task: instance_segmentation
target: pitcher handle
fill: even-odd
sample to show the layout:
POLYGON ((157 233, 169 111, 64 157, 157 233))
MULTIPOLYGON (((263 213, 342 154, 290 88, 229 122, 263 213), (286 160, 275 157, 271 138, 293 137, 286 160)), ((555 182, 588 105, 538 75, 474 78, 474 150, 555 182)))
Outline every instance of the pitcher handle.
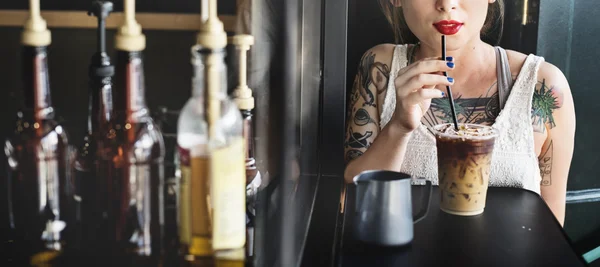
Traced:
POLYGON ((422 203, 420 211, 417 214, 414 219, 413 218, 415 224, 417 223, 426 217, 427 213, 428 213, 431 196, 432 188, 432 182, 423 178, 418 178, 418 180, 425 180, 426 184, 427 187, 425 196, 423 198, 423 202, 425 203, 422 203))

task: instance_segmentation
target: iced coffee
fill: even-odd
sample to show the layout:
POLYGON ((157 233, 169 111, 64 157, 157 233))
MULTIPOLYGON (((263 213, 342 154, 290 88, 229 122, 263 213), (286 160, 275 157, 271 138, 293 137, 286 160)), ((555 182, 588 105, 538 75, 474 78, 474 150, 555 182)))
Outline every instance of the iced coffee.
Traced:
POLYGON ((457 215, 468 216, 480 214, 484 211, 494 144, 498 134, 496 130, 489 126, 470 124, 459 124, 458 132, 452 124, 442 124, 434 127, 436 138, 438 161, 438 173, 441 203, 440 208, 445 212, 457 215))

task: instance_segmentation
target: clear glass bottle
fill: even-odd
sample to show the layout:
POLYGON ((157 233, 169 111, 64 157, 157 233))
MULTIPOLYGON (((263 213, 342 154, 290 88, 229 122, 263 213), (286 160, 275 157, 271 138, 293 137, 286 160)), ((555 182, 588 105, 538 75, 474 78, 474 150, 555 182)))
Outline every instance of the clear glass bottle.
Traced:
POLYGON ((200 62, 204 63, 207 101, 207 117, 209 136, 208 148, 210 157, 209 165, 210 203, 210 211, 212 226, 212 247, 215 252, 226 257, 229 251, 235 259, 239 253, 239 248, 244 248, 246 241, 246 175, 245 171, 246 145, 243 133, 243 121, 237 105, 227 96, 226 67, 224 61, 225 49, 199 49, 200 62))
POLYGON ((177 132, 179 174, 180 178, 179 185, 180 191, 178 205, 178 232, 181 250, 181 254, 188 257, 212 255, 210 225, 210 219, 208 211, 208 178, 207 174, 196 173, 194 186, 194 201, 192 201, 191 189, 191 181, 192 177, 191 166, 192 161, 191 153, 193 149, 197 168, 202 166, 202 160, 208 156, 208 128, 205 115, 205 104, 204 71, 199 58, 196 54, 198 49, 195 45, 191 50, 191 62, 194 67, 194 75, 192 79, 192 96, 186 103, 180 113, 177 132), (192 242, 192 221, 195 223, 194 247, 190 246, 192 242), (194 221, 191 217, 192 205, 196 210, 194 221))
POLYGON ((242 117, 234 102, 229 99, 226 93, 226 67, 224 63, 224 50, 215 50, 196 45, 191 50, 191 62, 194 67, 193 87, 192 96, 182 110, 178 124, 178 143, 181 174, 179 212, 179 231, 182 248, 189 258, 193 258, 212 255, 215 250, 241 248, 245 243, 245 148, 242 132, 242 117), (217 118, 213 127, 213 136, 209 132, 208 122, 209 92, 209 77, 213 77, 219 89, 214 96, 214 103, 218 107, 217 118))

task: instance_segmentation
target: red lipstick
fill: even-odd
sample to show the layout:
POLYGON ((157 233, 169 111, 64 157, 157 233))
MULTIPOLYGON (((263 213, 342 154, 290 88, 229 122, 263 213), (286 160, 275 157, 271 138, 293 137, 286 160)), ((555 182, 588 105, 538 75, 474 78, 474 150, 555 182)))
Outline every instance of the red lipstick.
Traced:
POLYGON ((443 20, 433 24, 437 30, 441 33, 445 35, 453 35, 457 33, 462 27, 464 23, 458 21, 452 20, 443 20))

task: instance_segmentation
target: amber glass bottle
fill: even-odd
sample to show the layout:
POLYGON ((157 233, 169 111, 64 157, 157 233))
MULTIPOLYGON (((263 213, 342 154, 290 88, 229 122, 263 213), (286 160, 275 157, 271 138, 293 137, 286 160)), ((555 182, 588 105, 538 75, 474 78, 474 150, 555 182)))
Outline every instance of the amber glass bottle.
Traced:
POLYGON ((40 264, 50 262, 63 251, 73 236, 73 185, 68 166, 68 139, 66 131, 55 119, 56 115, 51 100, 47 56, 47 47, 51 42, 50 32, 46 28, 46 24, 39 14, 39 0, 30 0, 30 17, 26 22, 22 36, 22 69, 24 104, 17 116, 15 128, 12 135, 5 141, 4 148, 8 173, 8 190, 10 225, 14 234, 14 244, 17 255, 12 255, 17 263, 30 264, 40 264))
POLYGON ((96 217, 98 238, 103 248, 113 256, 110 258, 128 266, 148 266, 160 264, 164 249, 162 245, 164 219, 163 192, 164 182, 164 142, 161 132, 152 119, 145 102, 145 83, 142 52, 145 47, 145 38, 141 31, 141 27, 134 19, 135 1, 126 0, 124 25, 120 28, 116 36, 116 62, 113 97, 114 109, 105 138, 99 141, 98 146, 97 183, 95 187, 96 217))
POLYGON ((112 77, 114 73, 114 69, 106 52, 105 39, 105 20, 113 8, 112 2, 103 1, 93 1, 89 14, 98 17, 97 40, 97 51, 92 57, 89 69, 89 105, 87 125, 84 139, 79 148, 74 166, 75 172, 75 190, 77 231, 77 247, 82 250, 84 245, 93 242, 92 236, 95 232, 93 214, 95 209, 94 194, 96 178, 97 152, 98 140, 103 139, 106 134, 112 112, 112 77))

